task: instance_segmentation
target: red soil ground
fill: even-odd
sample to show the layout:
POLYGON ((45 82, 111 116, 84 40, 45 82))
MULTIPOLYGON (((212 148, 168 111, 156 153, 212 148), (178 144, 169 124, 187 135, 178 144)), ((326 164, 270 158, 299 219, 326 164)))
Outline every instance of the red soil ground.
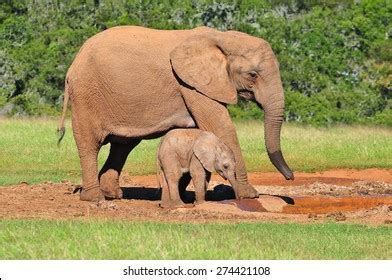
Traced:
MULTIPOLYGON (((366 170, 336 170, 314 173, 296 173, 295 181, 285 181, 279 173, 249 173, 249 179, 261 195, 258 199, 232 200, 233 192, 219 176, 213 176, 207 195, 207 202, 194 207, 174 209, 163 209, 159 207, 160 191, 158 190, 155 176, 130 176, 126 174, 122 175, 120 182, 124 192, 124 199, 94 203, 80 201, 77 193, 72 193, 77 186, 67 181, 58 184, 46 183, 32 185, 24 184, 0 187, 0 219, 30 219, 34 218, 57 219, 97 219, 146 220, 174 222, 178 221, 197 222, 223 222, 262 221, 313 223, 332 221, 343 223, 392 224, 392 170, 370 169, 366 170)), ((191 201, 194 196, 191 185, 184 198, 191 201)))

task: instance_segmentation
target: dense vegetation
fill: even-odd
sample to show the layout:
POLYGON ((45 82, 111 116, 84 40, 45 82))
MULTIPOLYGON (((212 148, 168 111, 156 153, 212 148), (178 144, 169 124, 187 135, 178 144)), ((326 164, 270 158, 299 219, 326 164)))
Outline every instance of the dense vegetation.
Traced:
MULTIPOLYGON (((211 1, 184 0, 180 1, 100 0, 89 1, 83 0, 62 1, 58 0, 35 1, 31 0, 18 1, 6 0, 0 3, 0 114, 22 114, 39 115, 56 114, 61 106, 64 78, 67 69, 77 51, 86 39, 99 31, 118 25, 139 25, 163 29, 181 29, 204 25, 224 30, 234 29, 264 38, 270 42, 279 59, 286 96, 286 120, 313 124, 348 123, 374 123, 392 126, 392 94, 391 90, 392 70, 392 1, 331 1, 301 0, 281 1, 263 0, 211 1)), ((230 107, 232 115, 237 118, 259 118, 260 112, 252 104, 241 101, 240 107, 230 107)))

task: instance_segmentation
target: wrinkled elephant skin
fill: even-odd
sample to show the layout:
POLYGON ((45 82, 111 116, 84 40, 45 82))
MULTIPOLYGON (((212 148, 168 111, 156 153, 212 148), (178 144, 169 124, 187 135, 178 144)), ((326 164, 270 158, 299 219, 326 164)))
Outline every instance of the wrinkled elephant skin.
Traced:
POLYGON ((72 124, 81 164, 83 189, 80 199, 91 201, 107 198, 121 198, 118 179, 128 155, 141 140, 159 137, 174 128, 197 128, 212 132, 224 142, 234 154, 236 163, 237 189, 239 197, 250 198, 257 196, 257 192, 248 182, 246 169, 235 129, 225 105, 237 103, 238 95, 256 102, 265 112, 265 143, 270 160, 287 179, 293 179, 293 174, 283 158, 280 147, 280 132, 283 119, 284 105, 284 98, 278 63, 270 46, 266 41, 243 33, 231 31, 223 32, 204 27, 187 30, 157 30, 131 26, 113 27, 86 40, 66 74, 63 115, 59 123, 59 130, 62 137, 64 133, 64 118, 68 100, 72 102, 72 124), (109 142, 111 146, 109 156, 102 170, 98 173, 97 156, 101 146, 109 142))

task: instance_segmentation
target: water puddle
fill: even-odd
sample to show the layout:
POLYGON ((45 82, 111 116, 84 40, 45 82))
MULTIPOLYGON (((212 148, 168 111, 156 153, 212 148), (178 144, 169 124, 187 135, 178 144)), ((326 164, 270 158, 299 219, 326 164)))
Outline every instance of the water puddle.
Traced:
POLYGON ((341 197, 319 196, 289 197, 284 197, 263 195, 256 199, 247 199, 225 200, 218 203, 234 205, 243 211, 254 212, 268 212, 292 214, 324 214, 336 212, 350 212, 368 209, 383 205, 392 205, 392 196, 359 196, 341 197))

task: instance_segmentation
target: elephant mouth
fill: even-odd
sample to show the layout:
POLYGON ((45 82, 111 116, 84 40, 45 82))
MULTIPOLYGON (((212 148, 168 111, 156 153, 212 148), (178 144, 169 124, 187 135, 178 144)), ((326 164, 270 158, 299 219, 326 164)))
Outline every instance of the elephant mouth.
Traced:
POLYGON ((255 96, 253 91, 246 89, 242 89, 238 91, 238 95, 243 98, 247 100, 254 101, 255 101, 255 96))
POLYGON ((223 172, 219 172, 218 170, 218 174, 225 180, 227 180, 227 178, 224 174, 223 172))

